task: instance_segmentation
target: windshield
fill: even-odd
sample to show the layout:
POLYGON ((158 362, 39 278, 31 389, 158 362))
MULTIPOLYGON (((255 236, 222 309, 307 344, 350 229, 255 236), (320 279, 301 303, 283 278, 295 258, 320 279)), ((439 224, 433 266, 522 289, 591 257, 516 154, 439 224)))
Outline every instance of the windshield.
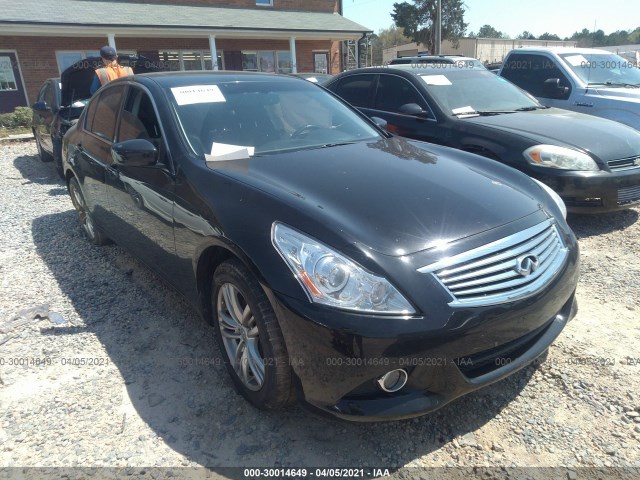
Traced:
POLYGON ((379 137, 379 133, 350 109, 324 90, 309 82, 298 80, 285 81, 253 80, 219 83, 215 85, 197 85, 170 88, 168 93, 186 138, 197 155, 216 155, 216 151, 227 153, 236 146, 245 147, 250 155, 321 147, 330 145, 357 142, 379 137))
POLYGON ((427 89, 445 111, 454 114, 471 114, 475 112, 498 112, 540 108, 541 106, 535 99, 505 79, 488 71, 472 70, 462 71, 454 69, 448 71, 444 71, 440 74, 419 75, 427 85, 427 89))
POLYGON ((640 69, 632 62, 614 54, 599 54, 561 54, 560 56, 567 65, 586 83, 593 85, 605 85, 609 84, 613 85, 624 86, 629 85, 636 86, 640 85, 640 69))

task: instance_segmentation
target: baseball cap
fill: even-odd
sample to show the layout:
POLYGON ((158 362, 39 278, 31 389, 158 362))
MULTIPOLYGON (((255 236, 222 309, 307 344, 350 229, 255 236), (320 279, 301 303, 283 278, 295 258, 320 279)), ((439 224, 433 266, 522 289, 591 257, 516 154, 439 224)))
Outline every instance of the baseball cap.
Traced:
POLYGON ((113 47, 106 45, 108 46, 103 46, 100 50, 100 56, 108 60, 113 60, 117 58, 117 54, 115 49, 113 47))

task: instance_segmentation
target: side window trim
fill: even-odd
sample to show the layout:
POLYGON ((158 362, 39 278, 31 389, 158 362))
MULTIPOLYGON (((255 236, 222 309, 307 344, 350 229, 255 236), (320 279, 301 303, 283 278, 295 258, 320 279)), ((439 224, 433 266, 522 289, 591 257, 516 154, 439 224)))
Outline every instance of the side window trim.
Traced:
MULTIPOLYGON (((127 86, 125 83, 124 87, 124 91, 119 104, 116 114, 116 119, 114 127, 114 132, 113 134, 114 138, 110 139, 104 135, 96 133, 92 130, 88 129, 86 124, 87 120, 85 117, 85 122, 83 126, 85 133, 90 135, 97 139, 98 139, 109 144, 113 144, 119 126, 119 122, 121 113, 126 95, 127 90, 127 86)), ((96 101, 96 108, 93 113, 95 118, 97 111, 97 102, 100 102, 104 93, 109 91, 110 89, 115 88, 123 84, 119 83, 117 85, 105 87, 100 93, 99 97, 92 99, 92 103, 96 101)), ((86 108, 85 111, 89 111, 86 108)))
POLYGON ((116 129, 114 135, 114 143, 119 142, 120 127, 122 116, 129 93, 133 90, 140 90, 145 94, 146 94, 152 106, 156 121, 160 132, 162 146, 163 160, 156 165, 164 166, 173 174, 175 174, 175 169, 168 145, 164 127, 154 97, 146 86, 138 83, 127 82, 127 88, 123 96, 123 100, 121 103, 116 124, 116 129))
POLYGON ((419 90, 409 80, 402 76, 391 73, 383 73, 377 75, 374 93, 371 100, 370 99, 371 110, 399 115, 403 115, 398 112, 391 112, 375 108, 379 85, 379 81, 381 77, 385 75, 394 77, 399 78, 410 85, 414 90, 423 101, 427 111, 429 115, 421 119, 431 121, 437 122, 437 118, 434 113, 429 102, 419 90))

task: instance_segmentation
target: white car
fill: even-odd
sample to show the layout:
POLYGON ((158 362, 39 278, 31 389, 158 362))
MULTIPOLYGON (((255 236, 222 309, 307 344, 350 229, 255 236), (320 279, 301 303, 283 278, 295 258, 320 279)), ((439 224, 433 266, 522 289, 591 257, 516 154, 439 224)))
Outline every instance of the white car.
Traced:
POLYGON ((508 53, 499 74, 536 97, 544 105, 571 110, 615 120, 640 130, 640 70, 635 63, 605 50, 582 48, 569 48, 565 47, 549 48, 528 47, 513 50, 508 53))

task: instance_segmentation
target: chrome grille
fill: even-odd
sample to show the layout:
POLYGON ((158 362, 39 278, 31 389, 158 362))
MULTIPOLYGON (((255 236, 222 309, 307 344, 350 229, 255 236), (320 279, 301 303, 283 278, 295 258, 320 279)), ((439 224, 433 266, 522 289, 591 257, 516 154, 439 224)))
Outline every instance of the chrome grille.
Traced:
POLYGON ((623 205, 635 202, 640 200, 640 185, 635 186, 622 188, 618 190, 618 199, 617 201, 618 205, 623 205))
POLYGON ((568 250, 564 244, 553 221, 547 220, 539 224, 517 233, 485 245, 442 260, 433 264, 420 268, 419 272, 432 274, 453 297, 450 306, 480 306, 504 303, 531 296, 541 289, 558 274, 568 254, 568 250))
POLYGON ((631 157, 627 158, 614 160, 607 162, 608 165, 611 171, 618 171, 632 169, 636 168, 640 168, 640 157, 631 157))

